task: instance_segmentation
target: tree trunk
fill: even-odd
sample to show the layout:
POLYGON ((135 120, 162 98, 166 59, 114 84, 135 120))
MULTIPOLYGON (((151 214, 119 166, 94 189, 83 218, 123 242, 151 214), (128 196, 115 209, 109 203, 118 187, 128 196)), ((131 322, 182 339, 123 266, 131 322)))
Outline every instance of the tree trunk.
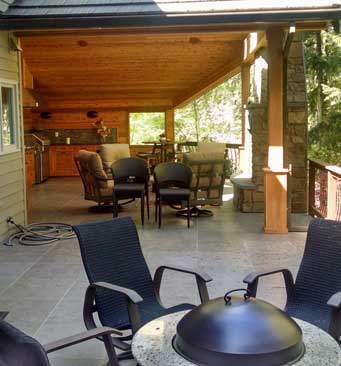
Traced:
MULTIPOLYGON (((323 70, 319 66, 316 71, 317 91, 317 98, 316 103, 317 109, 316 114, 317 120, 317 124, 320 124, 323 120, 323 99, 324 99, 322 86, 323 82, 323 70)), ((323 42, 322 38, 321 31, 317 31, 316 34, 316 51, 319 58, 321 60, 323 56, 323 42)))
POLYGON ((197 102, 195 100, 193 103, 193 108, 195 123, 196 142, 199 142, 199 122, 197 106, 197 102))

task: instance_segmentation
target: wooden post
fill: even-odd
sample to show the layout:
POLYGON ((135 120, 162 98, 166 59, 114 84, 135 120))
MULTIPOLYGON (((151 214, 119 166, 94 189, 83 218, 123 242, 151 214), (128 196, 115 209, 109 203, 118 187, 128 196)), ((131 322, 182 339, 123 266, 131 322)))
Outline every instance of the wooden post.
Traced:
POLYGON ((314 207, 315 209, 315 186, 316 174, 316 170, 314 165, 310 160, 309 162, 309 198, 308 209, 308 213, 312 216, 315 214, 313 210, 314 207))
POLYGON ((166 138, 172 141, 174 141, 175 137, 175 128, 174 124, 175 122, 174 113, 174 109, 169 109, 171 110, 166 110, 165 115, 165 130, 166 138))
POLYGON ((265 219, 264 230, 268 233, 284 233, 288 232, 287 206, 287 178, 288 170, 283 168, 283 103, 283 31, 278 27, 272 27, 267 30, 268 52, 268 167, 264 168, 265 180, 265 219))
POLYGON ((251 174, 251 168, 249 163, 251 160, 251 146, 246 146, 246 145, 251 145, 251 143, 248 129, 246 128, 246 124, 248 121, 248 114, 247 107, 248 101, 250 94, 250 64, 244 64, 241 68, 241 89, 242 109, 241 113, 242 121, 242 147, 240 150, 240 168, 243 172, 251 174))
POLYGON ((332 173, 328 170, 328 175, 327 196, 327 217, 328 219, 337 220, 336 214, 337 208, 336 210, 337 205, 336 203, 337 201, 336 182, 333 177, 332 173))

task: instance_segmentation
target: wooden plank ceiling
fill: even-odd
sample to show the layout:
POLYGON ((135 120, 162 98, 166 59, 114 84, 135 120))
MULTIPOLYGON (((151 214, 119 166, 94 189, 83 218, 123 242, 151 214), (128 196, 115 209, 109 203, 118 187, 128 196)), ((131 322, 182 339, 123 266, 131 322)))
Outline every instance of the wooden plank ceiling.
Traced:
POLYGON ((21 36, 21 45, 24 59, 34 79, 34 88, 41 96, 46 106, 53 108, 66 108, 74 106, 83 107, 98 106, 128 109, 165 110, 182 102, 217 79, 226 75, 240 65, 243 55, 243 41, 247 34, 243 32, 215 31, 176 31, 145 34, 141 32, 121 34, 97 31, 99 32, 74 32, 70 34, 46 34, 21 36))

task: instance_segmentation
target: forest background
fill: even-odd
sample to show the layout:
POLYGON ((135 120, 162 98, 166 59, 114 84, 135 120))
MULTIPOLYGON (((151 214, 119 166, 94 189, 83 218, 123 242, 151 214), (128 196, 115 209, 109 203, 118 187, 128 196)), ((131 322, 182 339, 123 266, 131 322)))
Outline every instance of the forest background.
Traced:
MULTIPOLYGON (((302 35, 305 49, 306 72, 308 107, 308 135, 309 157, 319 159, 331 164, 341 165, 341 36, 332 32, 318 31, 320 32, 307 32, 302 35)), ((191 103, 182 109, 176 110, 175 121, 175 141, 217 141, 229 143, 241 143, 241 82, 240 73, 230 79, 191 103)), ((155 140, 164 130, 164 113, 133 113, 130 118, 131 124, 131 144, 137 144, 147 141, 155 140)))

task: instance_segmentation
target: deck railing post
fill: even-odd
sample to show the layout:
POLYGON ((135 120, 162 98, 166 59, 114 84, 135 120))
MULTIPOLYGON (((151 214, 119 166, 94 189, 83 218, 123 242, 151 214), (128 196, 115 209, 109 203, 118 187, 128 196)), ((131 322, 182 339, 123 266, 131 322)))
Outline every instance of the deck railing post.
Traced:
POLYGON ((309 214, 313 216, 317 216, 335 220, 341 220, 341 168, 337 166, 328 164, 324 162, 314 159, 309 159, 309 214))
POLYGON ((315 206, 315 190, 316 174, 316 170, 314 165, 312 161, 310 159, 309 162, 309 213, 310 215, 314 215, 314 211, 313 209, 315 206))
POLYGON ((327 193, 327 218, 332 219, 336 219, 336 188, 335 181, 331 172, 329 171, 328 170, 328 174, 327 193))

